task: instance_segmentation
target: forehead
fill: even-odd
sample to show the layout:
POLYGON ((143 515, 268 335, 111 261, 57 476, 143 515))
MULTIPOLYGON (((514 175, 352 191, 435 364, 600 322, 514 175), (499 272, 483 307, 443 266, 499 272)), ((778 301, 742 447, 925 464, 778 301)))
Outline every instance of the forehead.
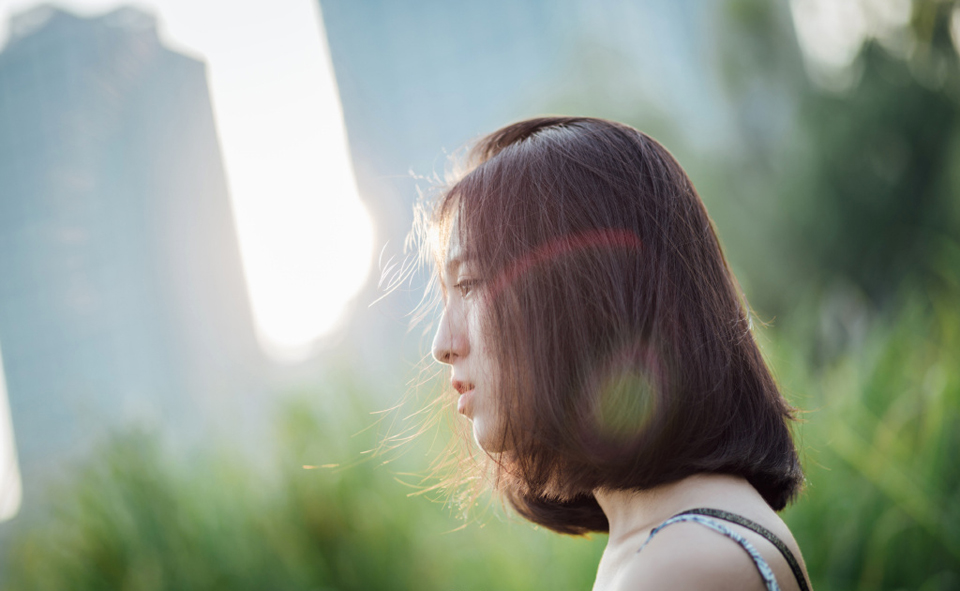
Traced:
POLYGON ((463 242, 463 237, 456 219, 450 225, 448 231, 441 235, 441 243, 445 240, 445 244, 441 244, 440 261, 442 270, 451 275, 455 274, 461 266, 471 261, 474 257, 463 242))

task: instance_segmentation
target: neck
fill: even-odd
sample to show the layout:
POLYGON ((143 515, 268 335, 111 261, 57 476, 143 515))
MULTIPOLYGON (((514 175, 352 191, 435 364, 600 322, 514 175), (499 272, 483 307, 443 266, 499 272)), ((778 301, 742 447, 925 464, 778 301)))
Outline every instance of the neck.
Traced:
POLYGON ((716 474, 697 474, 676 482, 645 490, 616 490, 598 489, 594 491, 595 498, 607 517, 609 525, 609 544, 616 545, 634 536, 645 533, 676 514, 691 508, 724 504, 729 497, 742 495, 745 491, 753 495, 758 495, 751 485, 742 478, 716 474))

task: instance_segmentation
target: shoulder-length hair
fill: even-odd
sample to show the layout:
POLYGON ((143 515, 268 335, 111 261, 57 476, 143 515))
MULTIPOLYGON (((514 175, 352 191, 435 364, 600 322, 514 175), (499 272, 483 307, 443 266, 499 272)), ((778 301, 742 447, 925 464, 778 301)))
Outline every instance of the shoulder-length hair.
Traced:
POLYGON ((687 175, 668 151, 650 137, 624 124, 592 118, 548 117, 514 123, 480 140, 470 153, 467 172, 441 195, 433 210, 432 226, 442 238, 455 231, 472 259, 486 310, 483 331, 498 365, 498 397, 505 452, 492 455, 495 486, 524 518, 559 532, 576 534, 608 530, 607 520, 592 494, 595 489, 642 490, 677 481, 698 472, 744 476, 773 508, 780 511, 800 489, 803 476, 789 428, 794 412, 781 396, 751 333, 747 307, 726 261, 706 210, 687 175))

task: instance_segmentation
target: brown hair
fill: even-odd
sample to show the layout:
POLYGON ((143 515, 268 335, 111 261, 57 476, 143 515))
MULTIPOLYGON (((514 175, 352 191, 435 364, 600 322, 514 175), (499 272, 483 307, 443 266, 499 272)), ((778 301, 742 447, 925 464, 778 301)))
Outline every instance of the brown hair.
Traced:
POLYGON ((745 477, 775 510, 781 510, 801 487, 802 472, 788 426, 793 412, 779 392, 751 334, 747 308, 725 260, 710 219, 689 178, 668 151, 651 138, 627 125, 593 118, 547 117, 514 123, 480 140, 471 152, 466 173, 442 194, 433 211, 432 227, 443 237, 456 230, 484 282, 478 288, 487 301, 484 331, 499 367, 498 397, 509 451, 492 455, 496 487, 523 517, 559 532, 577 534, 608 529, 607 519, 592 495, 595 488, 644 490, 705 471, 745 477))

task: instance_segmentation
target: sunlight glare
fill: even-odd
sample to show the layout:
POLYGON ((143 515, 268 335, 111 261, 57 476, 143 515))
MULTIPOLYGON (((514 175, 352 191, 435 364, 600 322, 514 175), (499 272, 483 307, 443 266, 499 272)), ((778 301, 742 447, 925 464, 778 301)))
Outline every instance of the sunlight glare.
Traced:
MULTIPOLYGON (((146 0, 135 4, 156 16, 161 40, 167 47, 205 61, 255 325, 264 350, 279 361, 295 361, 308 355, 317 339, 333 329, 368 277, 372 261, 373 223, 358 195, 349 155, 340 102, 317 1, 313 0, 276 0, 271 3, 221 0, 146 0)), ((79 15, 98 15, 128 3, 111 0, 75 0, 61 5, 79 15)), ((14 0, 6 3, 2 16, 26 10, 39 2, 14 0)))
POLYGON ((2 355, 0 355, 0 522, 11 519, 18 513, 22 500, 22 483, 18 464, 13 427, 11 419, 2 360, 2 355))

